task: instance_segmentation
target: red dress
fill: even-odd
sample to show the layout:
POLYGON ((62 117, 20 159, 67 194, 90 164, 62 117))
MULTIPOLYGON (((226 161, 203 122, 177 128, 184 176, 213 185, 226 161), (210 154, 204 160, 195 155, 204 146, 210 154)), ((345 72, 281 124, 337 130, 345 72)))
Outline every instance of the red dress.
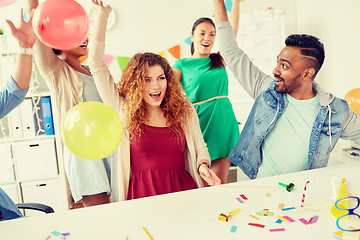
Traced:
POLYGON ((140 140, 135 138, 130 145, 130 158, 132 175, 130 180, 128 194, 128 200, 133 199, 157 195, 193 189, 197 188, 197 185, 189 173, 185 170, 185 157, 184 153, 186 142, 184 137, 180 145, 174 133, 172 133, 168 127, 156 127, 145 125, 144 130, 144 134, 140 136, 140 140))

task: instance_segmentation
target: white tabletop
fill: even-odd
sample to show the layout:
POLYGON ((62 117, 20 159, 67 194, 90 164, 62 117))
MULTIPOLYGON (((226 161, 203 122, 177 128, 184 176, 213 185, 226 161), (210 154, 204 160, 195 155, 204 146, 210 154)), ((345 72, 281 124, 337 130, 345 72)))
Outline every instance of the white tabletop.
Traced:
MULTIPOLYGON (((338 187, 341 178, 346 178, 348 194, 360 197, 360 163, 333 166, 314 170, 282 175, 261 179, 238 182, 221 186, 211 187, 153 197, 74 210, 45 215, 28 217, 7 221, 0 223, 0 239, 8 240, 31 239, 43 240, 52 231, 71 233, 66 239, 116 239, 143 240, 150 239, 142 229, 143 225, 148 231, 154 240, 193 239, 277 239, 335 239, 332 235, 337 232, 336 219, 330 214, 330 203, 312 208, 305 208, 301 210, 289 212, 280 210, 277 206, 282 203, 287 207, 300 207, 302 197, 305 184, 309 179, 315 182, 308 184, 305 200, 305 206, 319 203, 333 196, 332 183, 332 177, 340 178, 336 182, 338 187), (278 182, 295 184, 294 191, 288 192, 282 188, 278 189, 266 188, 239 188, 235 186, 249 186, 254 187, 271 186, 278 187, 278 182), (238 208, 242 209, 239 213, 231 218, 227 222, 218 221, 219 213, 227 213, 238 208), (308 220, 314 216, 320 216, 315 224, 304 225, 297 219, 302 218, 308 220), (278 215, 291 217, 295 222, 288 222, 276 223, 278 215), (268 208, 275 216, 260 216, 255 213, 268 208), (241 193, 249 199, 242 204, 236 199, 241 193), (271 232, 268 230, 278 228, 285 228, 283 232, 271 232), (256 223, 265 225, 264 229, 247 224, 256 223), (236 232, 230 232, 232 226, 237 226, 236 232), (249 215, 257 216, 258 220, 249 215), (271 197, 265 195, 270 192, 271 197)), ((354 212, 360 213, 360 208, 354 212)))

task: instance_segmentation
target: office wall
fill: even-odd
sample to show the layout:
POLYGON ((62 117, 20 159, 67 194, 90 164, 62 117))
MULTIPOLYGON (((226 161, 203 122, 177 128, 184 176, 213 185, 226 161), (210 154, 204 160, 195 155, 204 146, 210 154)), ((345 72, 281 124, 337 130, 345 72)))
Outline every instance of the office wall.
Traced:
POLYGON ((335 0, 302 0, 297 2, 297 28, 299 32, 309 33, 317 36, 322 40, 325 45, 326 57, 324 65, 318 76, 318 81, 328 90, 343 98, 347 92, 354 88, 360 88, 359 71, 359 61, 360 51, 359 47, 360 31, 359 25, 360 21, 360 2, 356 0, 337 1, 335 0))
MULTIPOLYGON (((339 1, 331 0, 245 0, 241 7, 242 12, 264 9, 268 7, 282 8, 286 9, 286 30, 287 34, 298 32, 313 34, 320 37, 326 48, 326 58, 323 68, 320 72, 317 79, 325 89, 330 91, 341 97, 352 88, 360 87, 358 83, 357 69, 358 63, 357 58, 360 52, 357 42, 360 37, 360 31, 357 25, 360 21, 360 3, 356 0, 339 1)), ((164 51, 173 46, 180 44, 182 48, 181 53, 183 58, 189 56, 189 50, 184 41, 189 35, 193 22, 200 16, 212 17, 214 12, 212 0, 184 0, 180 1, 166 0, 109 0, 105 2, 110 4, 113 8, 116 16, 116 21, 113 27, 107 32, 106 53, 116 56, 130 56, 139 51, 150 51, 157 52, 164 51)), ((12 3, 0 8, 0 27, 5 27, 9 31, 3 19, 8 18, 18 22, 19 14, 18 9, 24 5, 24 0, 18 0, 12 3)), ((90 0, 77 0, 87 11, 90 7, 90 0)), ((116 65, 112 63, 110 67, 115 76, 121 75, 116 65)), ((171 55, 165 53, 171 64, 174 60, 171 55)), ((16 42, 12 41, 12 45, 16 47, 16 42)))

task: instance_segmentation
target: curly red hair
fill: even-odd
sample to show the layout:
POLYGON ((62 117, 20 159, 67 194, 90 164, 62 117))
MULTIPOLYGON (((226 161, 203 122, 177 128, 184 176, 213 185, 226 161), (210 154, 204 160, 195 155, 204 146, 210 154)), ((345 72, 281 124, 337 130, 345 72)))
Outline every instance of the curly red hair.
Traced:
POLYGON ((120 81, 117 87, 120 97, 124 100, 126 115, 126 127, 130 135, 130 140, 134 139, 135 135, 140 136, 143 132, 143 126, 145 125, 146 121, 145 115, 146 109, 143 99, 142 92, 149 67, 157 65, 161 66, 167 79, 167 87, 164 98, 160 106, 163 110, 167 125, 176 135, 179 142, 182 142, 182 133, 186 126, 185 125, 191 115, 192 107, 183 91, 183 89, 180 82, 175 80, 173 71, 167 60, 159 55, 147 52, 145 53, 138 53, 133 56, 124 70, 120 81))

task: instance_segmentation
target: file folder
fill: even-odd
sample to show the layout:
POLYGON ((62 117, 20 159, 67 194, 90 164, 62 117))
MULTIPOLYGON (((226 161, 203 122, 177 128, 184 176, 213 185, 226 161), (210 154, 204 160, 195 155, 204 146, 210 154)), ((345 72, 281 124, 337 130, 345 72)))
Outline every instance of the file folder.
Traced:
POLYGON ((10 112, 11 126, 13 138, 17 139, 19 138, 23 138, 22 122, 21 117, 20 111, 20 107, 19 106, 15 108, 10 112))
POLYGON ((23 134, 25 138, 30 138, 35 136, 35 125, 34 120, 33 107, 31 98, 26 98, 22 104, 20 105, 20 109, 22 122, 22 126, 23 134))
POLYGON ((44 127, 46 136, 47 135, 54 135, 54 128, 52 110, 51 105, 51 101, 49 96, 45 97, 42 97, 41 100, 41 104, 43 119, 44 127))

